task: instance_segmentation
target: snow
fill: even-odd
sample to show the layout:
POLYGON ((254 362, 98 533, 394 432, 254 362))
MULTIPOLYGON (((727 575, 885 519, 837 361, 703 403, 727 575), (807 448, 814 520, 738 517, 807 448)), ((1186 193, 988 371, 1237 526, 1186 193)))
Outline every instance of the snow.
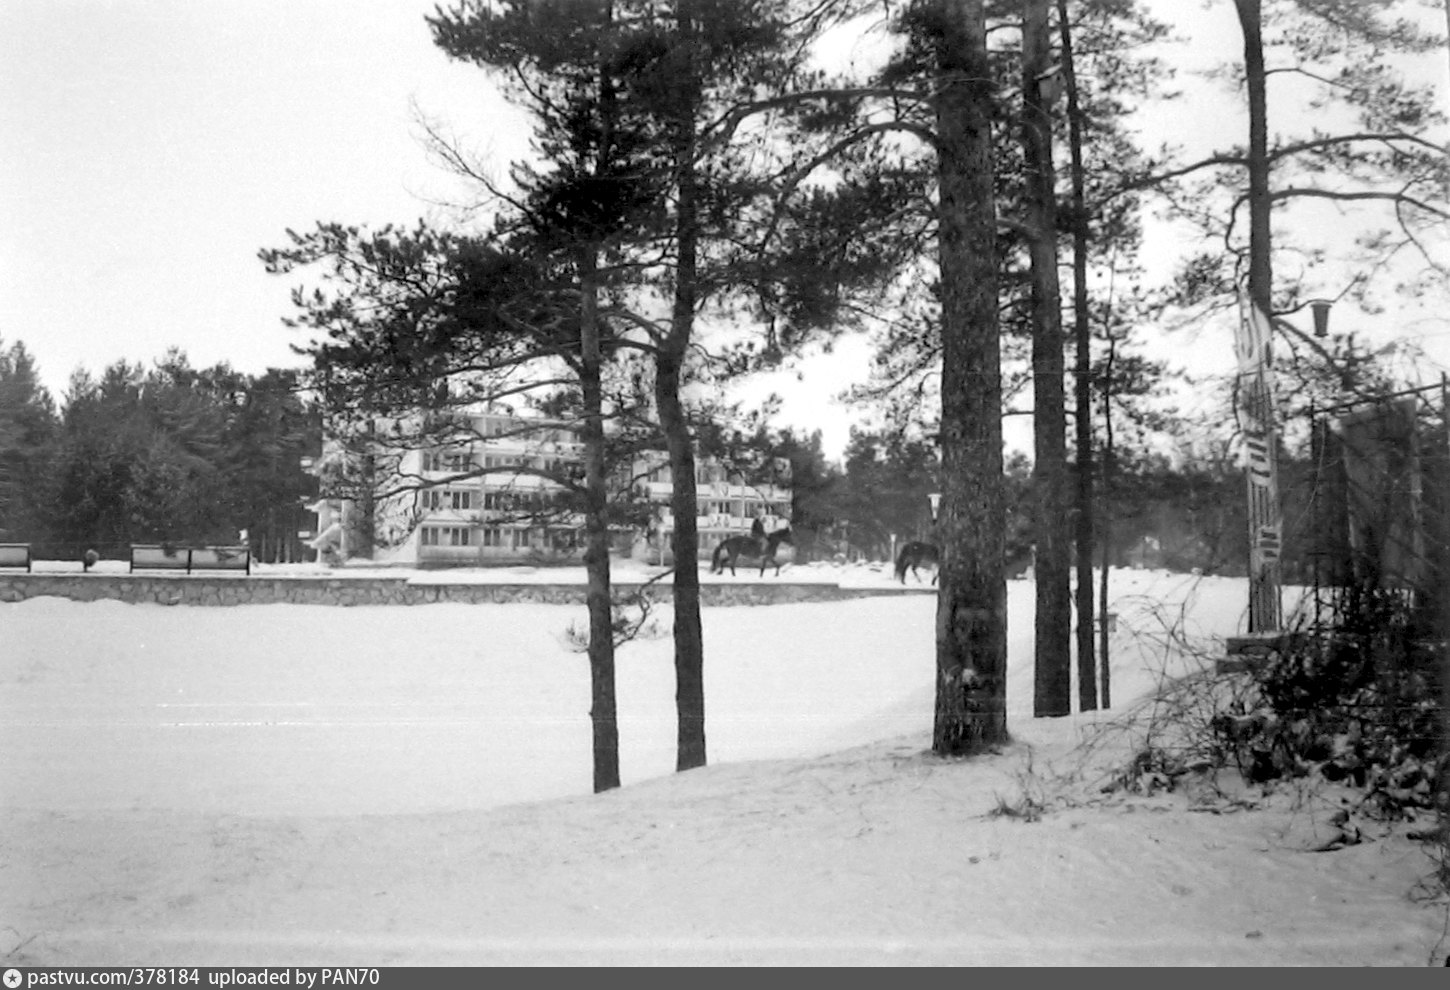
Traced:
MULTIPOLYGON (((1403 826, 1376 828, 1363 844, 1320 853, 1324 816, 1343 796, 1326 787, 1281 789, 1245 811, 1232 795, 1102 793, 1103 776, 1127 758, 1132 732, 1109 733, 1160 680, 1203 663, 1168 646, 1175 625, 1214 649, 1243 622, 1243 582, 1134 570, 1114 573, 1113 712, 1032 719, 1032 583, 1010 582, 1009 746, 998 754, 953 761, 931 756, 933 596, 927 591, 825 603, 705 609, 708 767, 674 774, 674 682, 669 638, 633 642, 619 652, 617 689, 623 789, 591 795, 588 664, 564 635, 584 609, 538 604, 336 608, 284 605, 201 608, 39 599, 0 605, 0 953, 10 965, 984 964, 1424 965, 1444 957, 1447 903, 1411 897, 1434 864, 1403 826), (1035 821, 996 813, 1030 796, 1046 809, 1035 821)), ((897 588, 888 568, 788 567, 778 578, 897 588)), ((576 580, 582 572, 501 568, 449 574, 479 581, 576 580)))

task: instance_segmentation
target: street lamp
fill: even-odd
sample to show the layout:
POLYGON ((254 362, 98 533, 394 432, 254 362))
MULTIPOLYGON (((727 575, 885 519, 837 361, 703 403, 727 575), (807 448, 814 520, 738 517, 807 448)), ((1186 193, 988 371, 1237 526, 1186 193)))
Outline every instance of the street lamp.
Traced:
POLYGON ((933 492, 928 495, 931 511, 932 519, 934 523, 937 521, 940 503, 942 496, 940 492, 933 492))

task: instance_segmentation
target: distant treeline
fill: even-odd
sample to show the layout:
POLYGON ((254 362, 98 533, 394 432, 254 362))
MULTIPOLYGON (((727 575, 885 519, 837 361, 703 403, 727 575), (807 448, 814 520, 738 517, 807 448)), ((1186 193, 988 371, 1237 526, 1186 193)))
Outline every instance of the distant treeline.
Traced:
POLYGON ((310 560, 298 534, 314 523, 304 504, 316 491, 316 479, 301 470, 301 459, 320 450, 320 416, 299 391, 297 372, 271 369, 259 376, 240 373, 223 364, 207 369, 192 368, 184 354, 173 349, 151 369, 119 361, 96 376, 78 370, 59 404, 40 383, 33 359, 19 342, 0 350, 0 542, 28 542, 39 559, 78 559, 90 548, 105 558, 126 558, 131 543, 237 543, 243 530, 258 561, 310 560))
MULTIPOLYGON (((19 342, 0 349, 0 542, 28 542, 39 559, 79 559, 90 548, 105 558, 125 559, 131 543, 237 543, 243 530, 257 561, 310 561, 312 552, 297 535, 316 524, 306 505, 317 497, 317 479, 301 470, 301 461, 321 449, 321 413, 300 390, 298 372, 273 369, 254 377, 222 365, 197 370, 175 349, 150 368, 118 361, 98 376, 78 371, 59 405, 39 382, 35 362, 19 342)), ((902 541, 934 539, 929 493, 941 491, 936 447, 928 441, 903 439, 898 433, 854 430, 841 464, 827 461, 819 433, 801 437, 789 430, 734 437, 706 429, 702 446, 725 459, 751 452, 786 458, 792 465, 792 522, 801 559, 862 558, 885 560, 902 541)), ((1187 463, 1121 451, 1113 458, 1098 515, 1098 543, 1112 564, 1242 575, 1248 557, 1243 472, 1230 461, 1187 463)), ((1286 579, 1304 580, 1309 470, 1285 452, 1282 461, 1286 525, 1286 579)), ((1009 565, 1030 562, 1031 465, 1019 454, 1007 460, 1009 565)))
MULTIPOLYGON (((819 432, 802 438, 790 432, 713 440, 712 452, 728 458, 735 448, 760 451, 790 460, 792 473, 792 518, 798 558, 825 559, 838 556, 884 560, 905 541, 937 539, 929 494, 942 491, 937 447, 927 440, 904 438, 899 432, 853 429, 841 464, 830 463, 822 452, 819 432)), ((1248 555, 1247 498, 1243 470, 1226 454, 1211 458, 1152 454, 1122 444, 1112 452, 1100 452, 1095 560, 1106 558, 1112 566, 1162 568, 1231 576, 1246 574, 1248 555)), ((1280 450, 1286 524, 1285 569, 1289 580, 1308 580, 1308 531, 1314 524, 1307 503, 1313 480, 1307 460, 1280 450)), ((1031 563, 1032 466, 1020 452, 1006 458, 1007 523, 1006 546, 1009 573, 1031 563)))

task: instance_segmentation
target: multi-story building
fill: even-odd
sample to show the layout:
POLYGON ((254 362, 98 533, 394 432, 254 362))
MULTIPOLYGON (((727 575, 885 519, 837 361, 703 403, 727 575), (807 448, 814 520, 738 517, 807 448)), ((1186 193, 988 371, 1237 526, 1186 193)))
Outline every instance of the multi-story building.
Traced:
MULTIPOLYGON (((411 566, 457 566, 520 563, 557 563, 577 560, 583 544, 582 519, 570 506, 560 476, 583 477, 583 451, 576 435, 559 422, 488 411, 468 417, 467 427, 435 446, 398 452, 388 460, 387 477, 375 485, 392 493, 364 508, 358 499, 343 499, 324 497, 311 507, 319 516, 314 548, 326 559, 345 559, 359 552, 363 528, 379 535, 370 554, 374 563, 411 566)), ((749 534, 758 519, 768 532, 787 526, 790 513, 789 462, 779 458, 763 473, 769 481, 752 483, 709 457, 697 462, 700 546, 706 554, 727 537, 749 534)), ((638 525, 616 525, 610 539, 614 553, 654 562, 667 562, 675 522, 669 506, 673 483, 666 453, 648 450, 628 464, 616 466, 609 479, 615 496, 630 494, 639 502, 638 525)), ((318 462, 317 472, 324 477, 344 456, 334 444, 318 462)))

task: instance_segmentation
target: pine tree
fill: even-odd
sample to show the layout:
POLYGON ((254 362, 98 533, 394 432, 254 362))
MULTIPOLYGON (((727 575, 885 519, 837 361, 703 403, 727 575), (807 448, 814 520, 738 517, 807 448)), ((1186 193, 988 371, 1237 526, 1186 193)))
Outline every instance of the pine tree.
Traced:
POLYGON ((40 384, 36 365, 21 341, 0 352, 0 541, 40 543, 47 537, 45 515, 49 501, 48 490, 49 466, 53 457, 52 446, 58 423, 53 401, 47 390, 40 384))
POLYGON ((600 147, 585 142, 581 169, 537 175, 513 231, 490 242, 420 227, 406 233, 389 228, 374 234, 326 223, 309 235, 292 235, 292 247, 261 252, 270 270, 280 273, 317 265, 333 288, 294 295, 303 312, 294 322, 323 335, 306 349, 314 361, 313 376, 335 431, 362 438, 374 468, 349 479, 352 495, 382 501, 412 497, 432 482, 398 467, 405 452, 443 446, 462 447, 485 438, 468 411, 506 400, 528 400, 574 429, 584 449, 583 478, 563 466, 470 465, 457 468, 453 480, 506 471, 547 477, 566 494, 556 509, 582 515, 585 529, 595 789, 619 787, 618 741, 613 682, 614 638, 608 551, 609 506, 603 483, 610 464, 604 448, 604 358, 609 330, 599 315, 596 261, 611 206, 587 195, 600 147))
POLYGON ((1053 59, 1048 0, 1023 0, 1022 48, 1023 102, 1021 129, 1025 178, 1024 219, 1030 260, 1034 445, 1035 623, 1035 679, 1034 712, 1038 717, 1067 715, 1071 712, 1070 667, 1071 602, 1070 597, 1071 522, 1065 438, 1065 370, 1058 268, 1057 188, 1053 156, 1053 95, 1060 85, 1061 65, 1053 59))
POLYGON ((915 25, 929 45, 937 149, 938 225, 942 347, 941 432, 943 491, 939 521, 943 546, 937 621, 937 676, 933 750, 942 755, 980 752, 1006 741, 1006 588, 1002 567, 1005 551, 1000 350, 998 330, 998 280, 991 100, 985 12, 981 0, 941 0, 914 7, 915 25))
POLYGON ((813 30, 811 16, 794 21, 785 0, 754 0, 725 4, 696 0, 661 4, 622 0, 557 4, 512 2, 496 8, 468 1, 431 19, 438 44, 452 56, 496 70, 506 67, 527 81, 513 93, 526 102, 585 63, 599 65, 615 96, 615 129, 629 134, 635 156, 628 165, 651 191, 632 215, 640 226, 614 243, 612 305, 604 314, 642 335, 653 364, 653 400, 671 464, 674 568, 673 606, 678 720, 677 769, 684 770, 706 763, 702 625, 699 604, 695 424, 682 392, 699 370, 694 359, 697 321, 704 311, 726 309, 738 301, 742 285, 758 285, 763 267, 751 262, 757 251, 734 249, 759 238, 760 203, 771 200, 763 179, 750 170, 751 152, 762 148, 762 139, 750 133, 748 121, 771 108, 799 63, 802 35, 813 30), (591 36, 572 34, 566 45, 560 28, 582 18, 596 26, 591 36))

